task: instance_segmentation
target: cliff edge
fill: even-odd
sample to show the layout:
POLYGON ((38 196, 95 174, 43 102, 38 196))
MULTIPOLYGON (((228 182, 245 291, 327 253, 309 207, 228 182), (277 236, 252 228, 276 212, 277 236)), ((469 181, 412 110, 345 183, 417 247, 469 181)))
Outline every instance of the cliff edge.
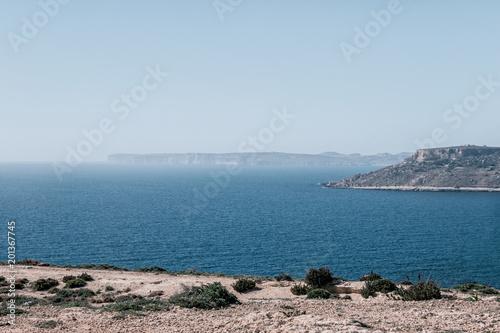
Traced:
POLYGON ((332 181, 322 184, 329 188, 362 189, 405 190, 422 191, 500 191, 500 148, 481 146, 464 145, 454 147, 427 149, 418 150, 414 155, 406 159, 401 163, 364 174, 360 174, 338 181, 332 181))

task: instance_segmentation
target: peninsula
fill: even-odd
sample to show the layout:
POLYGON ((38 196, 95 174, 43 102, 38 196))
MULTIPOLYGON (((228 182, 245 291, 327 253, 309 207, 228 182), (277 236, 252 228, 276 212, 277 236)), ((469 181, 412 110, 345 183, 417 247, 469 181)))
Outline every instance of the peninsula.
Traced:
POLYGON ((338 181, 331 181, 321 185, 330 188, 353 189, 401 190, 412 191, 479 191, 500 192, 500 148, 481 146, 463 145, 452 147, 417 150, 416 154, 406 159, 401 163, 383 168, 379 170, 363 174, 357 174, 352 177, 338 181))

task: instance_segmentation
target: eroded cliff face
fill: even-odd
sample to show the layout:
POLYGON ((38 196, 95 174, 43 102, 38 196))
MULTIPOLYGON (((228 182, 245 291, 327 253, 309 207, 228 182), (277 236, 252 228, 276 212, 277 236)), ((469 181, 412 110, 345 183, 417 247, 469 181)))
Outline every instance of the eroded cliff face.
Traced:
POLYGON ((466 145, 465 146, 451 147, 445 148, 423 149, 417 150, 416 154, 413 156, 411 158, 419 162, 437 160, 453 160, 458 159, 475 157, 486 156, 493 154, 496 152, 500 151, 500 148, 490 147, 482 147, 466 145))
POLYGON ((358 175, 335 182, 324 183, 325 187, 338 188, 381 188, 412 190, 431 189, 458 189, 462 188, 475 189, 500 189, 500 148, 471 146, 454 147, 418 150, 415 155, 398 164, 365 174, 358 175))

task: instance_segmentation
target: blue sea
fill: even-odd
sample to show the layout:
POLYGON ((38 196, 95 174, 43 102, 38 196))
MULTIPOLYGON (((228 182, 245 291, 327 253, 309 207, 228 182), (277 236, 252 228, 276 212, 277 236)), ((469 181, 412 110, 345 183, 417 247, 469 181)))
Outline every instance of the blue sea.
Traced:
POLYGON ((224 167, 174 167, 138 165, 81 165, 59 182, 50 165, 0 165, 0 218, 4 226, 4 260, 7 260, 7 221, 16 220, 17 259, 28 258, 61 265, 70 264, 103 263, 130 268, 157 266, 170 270, 196 269, 216 273, 273 276, 283 272, 302 278, 309 267, 329 266, 336 275, 349 279, 356 279, 372 270, 394 281, 404 280, 406 275, 415 280, 419 272, 446 287, 472 280, 500 288, 500 193, 451 193, 372 191, 332 189, 322 188, 318 183, 342 178, 377 169, 373 167, 317 167, 311 168, 249 167, 232 176, 227 174, 224 167))

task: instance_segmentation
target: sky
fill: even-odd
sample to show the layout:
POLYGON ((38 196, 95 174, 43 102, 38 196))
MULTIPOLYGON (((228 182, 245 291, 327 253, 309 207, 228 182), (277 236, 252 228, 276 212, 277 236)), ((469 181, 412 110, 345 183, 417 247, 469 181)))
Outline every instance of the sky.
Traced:
POLYGON ((500 2, 495 0, 471 1, 451 0, 433 1, 231 0, 71 0, 0 0, 0 162, 47 162, 67 160, 69 155, 84 161, 105 161, 107 155, 117 153, 222 153, 254 150, 267 152, 320 153, 328 151, 365 154, 411 152, 419 148, 468 144, 500 146, 500 19, 500 2))

